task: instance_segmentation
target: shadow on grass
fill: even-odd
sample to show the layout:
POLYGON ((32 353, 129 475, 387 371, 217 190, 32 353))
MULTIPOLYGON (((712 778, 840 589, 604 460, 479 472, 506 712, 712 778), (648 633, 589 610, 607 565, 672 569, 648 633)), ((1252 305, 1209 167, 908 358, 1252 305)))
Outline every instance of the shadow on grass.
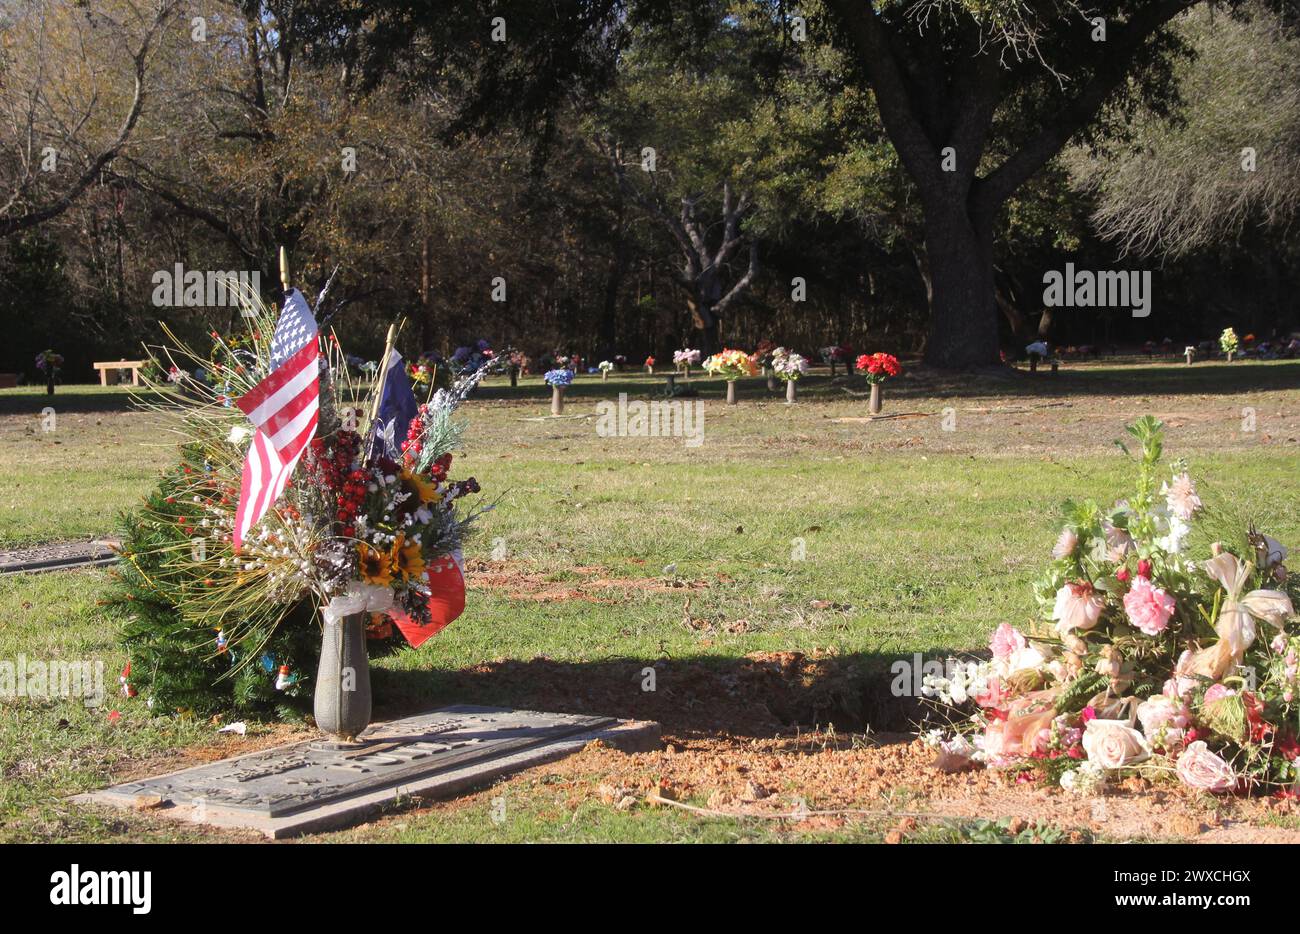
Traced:
MULTIPOLYGON (((595 662, 560 662, 545 658, 497 661, 455 671, 375 669, 371 674, 376 701, 375 720, 386 719, 453 704, 477 704, 658 721, 666 732, 723 732, 733 735, 761 737, 832 724, 840 732, 910 732, 936 712, 917 698, 911 670, 904 680, 908 690, 899 697, 892 688, 900 679, 890 668, 901 656, 861 653, 813 658, 798 652, 772 652, 732 658, 664 659, 621 658, 595 662), (645 689, 652 669, 654 690, 645 689)), ((925 660, 948 658, 951 650, 936 649, 921 653, 925 660)))
MULTIPOLYGON (((73 385, 57 387, 55 394, 49 396, 43 387, 27 387, 15 390, 0 391, 0 415, 38 415, 47 407, 51 407, 60 413, 127 412, 139 410, 133 401, 135 395, 125 389, 73 385)), ((148 390, 140 389, 141 399, 150 395, 148 390)))

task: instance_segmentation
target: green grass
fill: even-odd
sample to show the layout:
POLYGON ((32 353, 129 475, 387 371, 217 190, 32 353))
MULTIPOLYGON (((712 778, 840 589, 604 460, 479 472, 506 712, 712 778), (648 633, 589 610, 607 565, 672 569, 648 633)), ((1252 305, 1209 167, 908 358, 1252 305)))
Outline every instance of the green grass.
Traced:
MULTIPOLYGON (((634 672, 660 659, 727 669, 754 651, 834 649, 844 659, 978 648, 997 621, 1027 621, 1033 609, 1028 589, 1057 533, 1057 504, 1067 496, 1112 500, 1130 489, 1132 463, 1111 443, 1134 416, 1152 410, 1168 420, 1167 456, 1187 456, 1208 505, 1232 518, 1252 517, 1279 540, 1300 545, 1300 489, 1294 482, 1300 434, 1300 364, 1072 367, 1058 375, 963 382, 920 377, 888 387, 886 413, 909 416, 867 423, 862 388, 814 376, 796 407, 771 400, 757 379, 744 387, 739 407, 722 406, 720 384, 694 380, 705 401, 705 444, 690 449, 679 439, 601 438, 591 418, 546 419, 548 392, 533 381, 513 392, 498 380, 468 410, 472 428, 456 475, 475 474, 496 504, 467 556, 500 571, 505 584, 472 591, 466 615, 426 645, 375 662, 382 712, 452 702, 532 702, 530 678, 492 676, 476 667, 497 659, 560 672, 574 702, 625 715, 640 711, 634 672), (587 685, 618 683, 627 690, 584 701, 587 685), (538 587, 582 592, 567 599, 535 600, 538 587), (587 586, 597 577, 627 583, 601 589, 587 586), (945 431, 944 410, 955 415, 955 430, 945 431), (1243 432, 1247 408, 1258 424, 1243 432)), ((95 571, 0 579, 0 657, 102 660, 116 722, 76 701, 0 700, 0 840, 197 839, 205 831, 69 806, 62 798, 146 769, 164 770, 177 751, 202 746, 240 748, 206 722, 149 715, 140 699, 120 702, 114 692, 124 658, 116 643, 120 621, 99 607, 109 576, 95 571)), ((62 386, 54 399, 58 428, 42 433, 37 419, 47 397, 29 390, 0 391, 0 541, 5 546, 110 533, 118 510, 135 502, 171 458, 166 437, 118 391, 62 386)), ((675 810, 565 805, 556 790, 534 773, 456 806, 404 811, 328 839, 405 841, 500 840, 734 841, 818 838, 774 822, 702 818, 675 810), (505 821, 490 818, 491 797, 506 794, 505 821)), ((597 401, 624 391, 646 399, 661 381, 633 375, 608 382, 585 377, 570 396, 570 414, 592 414, 597 401)), ((685 694, 652 712, 673 729, 699 715, 685 694)), ((827 834, 834 839, 876 839, 889 828, 864 820, 827 834)), ((945 825, 924 828, 919 839, 960 839, 997 830, 945 825)))

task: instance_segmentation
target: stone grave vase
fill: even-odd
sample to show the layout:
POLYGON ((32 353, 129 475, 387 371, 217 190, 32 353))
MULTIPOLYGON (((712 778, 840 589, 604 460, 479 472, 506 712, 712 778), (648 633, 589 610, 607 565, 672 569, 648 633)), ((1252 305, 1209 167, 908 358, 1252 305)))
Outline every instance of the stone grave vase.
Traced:
POLYGON ((882 406, 881 391, 881 382, 872 382, 871 386, 869 402, 869 414, 874 416, 880 414, 882 406))
POLYGON ((372 701, 365 633, 366 613, 357 613, 337 619, 326 619, 324 626, 322 647, 314 695, 314 715, 318 727, 336 741, 351 742, 370 722, 372 701))
POLYGON ((313 713, 318 728, 335 742, 350 743, 369 725, 372 709, 372 697, 365 630, 370 612, 382 612, 392 607, 392 591, 385 587, 370 587, 356 582, 346 594, 334 598, 322 608, 323 636, 314 693, 313 713))

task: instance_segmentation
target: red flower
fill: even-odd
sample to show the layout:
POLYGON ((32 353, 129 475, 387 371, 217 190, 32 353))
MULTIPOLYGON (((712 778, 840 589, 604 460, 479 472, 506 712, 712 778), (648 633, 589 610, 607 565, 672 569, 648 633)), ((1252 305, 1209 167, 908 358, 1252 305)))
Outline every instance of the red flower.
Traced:
POLYGON ((884 376, 893 377, 901 373, 901 367, 896 357, 885 353, 876 353, 869 355, 865 354, 858 357, 855 366, 857 370, 862 371, 874 376, 884 376))
POLYGON ((1144 558, 1138 562, 1137 573, 1139 577, 1150 579, 1152 571, 1152 563, 1144 558))

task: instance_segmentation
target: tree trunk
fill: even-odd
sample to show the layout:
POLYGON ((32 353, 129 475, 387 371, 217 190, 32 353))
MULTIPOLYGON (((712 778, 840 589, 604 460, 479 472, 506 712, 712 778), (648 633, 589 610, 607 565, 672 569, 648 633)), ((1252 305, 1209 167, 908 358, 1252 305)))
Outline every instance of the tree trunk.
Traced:
POLYGON ((930 330, 925 352, 925 362, 941 368, 960 369, 997 364, 998 360, 998 333, 992 255, 992 224, 988 219, 972 217, 964 207, 930 207, 926 212, 926 257, 932 285, 930 330))

